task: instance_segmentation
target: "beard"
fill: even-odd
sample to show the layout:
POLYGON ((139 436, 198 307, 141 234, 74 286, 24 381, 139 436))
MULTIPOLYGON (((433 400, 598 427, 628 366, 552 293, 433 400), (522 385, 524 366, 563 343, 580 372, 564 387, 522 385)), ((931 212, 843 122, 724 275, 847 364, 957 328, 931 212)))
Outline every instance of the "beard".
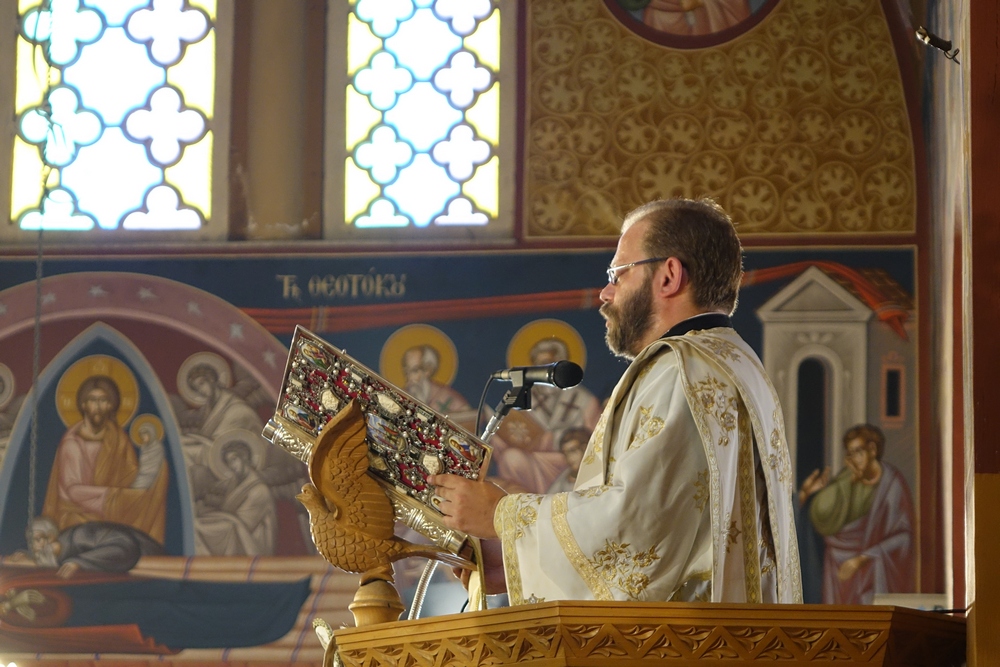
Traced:
POLYGON ((432 390, 432 385, 429 377, 414 381, 406 384, 406 392, 419 401, 427 403, 430 398, 432 390))
POLYGON ((653 317, 652 294, 652 276, 650 275, 632 294, 623 296, 617 305, 606 303, 601 306, 600 313, 609 322, 605 338, 609 348, 615 355, 631 360, 641 351, 643 340, 652 325, 653 317))
POLYGON ((53 544, 50 542, 44 545, 40 550, 33 550, 32 555, 37 566, 55 568, 59 566, 58 560, 53 548, 53 544))

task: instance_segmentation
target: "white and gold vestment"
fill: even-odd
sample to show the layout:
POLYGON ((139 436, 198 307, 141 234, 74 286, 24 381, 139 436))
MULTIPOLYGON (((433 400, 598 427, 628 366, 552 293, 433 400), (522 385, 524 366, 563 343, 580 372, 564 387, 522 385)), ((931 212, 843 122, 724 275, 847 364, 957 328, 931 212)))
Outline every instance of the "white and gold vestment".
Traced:
POLYGON ((721 327, 657 339, 636 357, 617 384, 591 439, 572 492, 549 495, 513 494, 501 499, 493 521, 502 543, 510 604, 560 599, 632 600, 644 601, 801 602, 801 583, 792 507, 792 476, 780 405, 756 354, 731 328, 721 327))

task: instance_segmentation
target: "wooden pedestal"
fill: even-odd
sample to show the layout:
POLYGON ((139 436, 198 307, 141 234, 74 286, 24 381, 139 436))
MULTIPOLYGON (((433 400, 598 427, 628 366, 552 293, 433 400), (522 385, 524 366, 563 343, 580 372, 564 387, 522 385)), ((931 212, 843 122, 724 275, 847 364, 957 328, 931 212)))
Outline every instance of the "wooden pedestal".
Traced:
POLYGON ((965 659, 965 619, 889 606, 755 605, 654 603, 552 602, 335 631, 339 652, 345 667, 441 667, 522 663, 541 666, 614 666, 663 664, 694 667, 709 664, 743 664, 810 665, 814 664, 959 667, 965 659))

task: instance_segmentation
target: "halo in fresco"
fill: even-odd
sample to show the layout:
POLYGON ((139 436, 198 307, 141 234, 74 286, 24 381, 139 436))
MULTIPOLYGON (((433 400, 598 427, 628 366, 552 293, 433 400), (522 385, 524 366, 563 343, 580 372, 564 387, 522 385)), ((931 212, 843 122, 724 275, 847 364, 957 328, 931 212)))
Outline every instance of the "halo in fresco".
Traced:
POLYGON ((140 446, 147 444, 154 441, 162 441, 164 434, 164 429, 162 421, 155 415, 146 413, 138 416, 132 423, 129 429, 129 437, 132 442, 140 446), (148 440, 143 432, 147 426, 152 426, 154 438, 148 440))
POLYGON ((223 433, 216 438, 209 447, 208 458, 209 467, 217 478, 221 480, 232 476, 233 472, 226 464, 223 457, 224 448, 230 443, 236 441, 242 441, 249 447, 251 454, 251 464, 255 470, 260 470, 264 457, 267 444, 258 433, 243 429, 233 429, 223 433))
POLYGON ((439 367, 432 377, 433 381, 445 385, 451 385, 456 375, 458 366, 458 354, 456 346, 447 334, 433 326, 422 324, 413 324, 402 327, 392 334, 383 346, 379 358, 379 374, 397 387, 405 387, 406 381, 402 366, 403 353, 412 348, 423 345, 429 345, 437 351, 439 356, 439 367))
POLYGON ((507 351, 507 363, 509 367, 527 366, 532 364, 530 353, 533 346, 540 341, 546 339, 560 339, 568 348, 569 360, 577 364, 582 368, 586 368, 586 347, 582 338, 576 329, 567 323, 557 319, 539 319, 524 325, 512 338, 507 351))
POLYGON ((635 33, 651 41, 673 48, 703 48, 725 43, 744 33, 757 24, 777 5, 778 0, 605 0, 606 5, 620 22, 635 33))
POLYGON ((182 363, 178 371, 177 378, 178 393, 190 404, 194 406, 203 406, 208 399, 195 391, 189 384, 187 379, 192 369, 199 365, 206 365, 215 370, 218 376, 218 384, 223 387, 228 388, 232 385, 232 376, 231 369, 227 361, 216 353, 206 351, 193 354, 182 363))
POLYGON ((15 392, 15 379, 12 370, 6 364, 0 363, 0 409, 4 409, 13 397, 15 392))
POLYGON ((68 428, 79 422, 82 418, 76 403, 77 393, 82 383, 91 376, 102 375, 110 377, 116 384, 119 390, 120 402, 115 418, 119 424, 127 424, 135 414, 138 402, 138 386, 134 374, 121 360, 105 355, 91 355, 78 360, 69 367, 59 380, 56 391, 56 407, 62 421, 68 428))

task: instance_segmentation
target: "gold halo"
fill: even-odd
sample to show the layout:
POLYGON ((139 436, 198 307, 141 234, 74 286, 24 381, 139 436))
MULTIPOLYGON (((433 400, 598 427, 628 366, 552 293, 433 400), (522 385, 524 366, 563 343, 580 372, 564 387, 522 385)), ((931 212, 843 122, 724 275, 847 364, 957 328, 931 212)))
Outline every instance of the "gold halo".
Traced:
POLYGON ((206 365, 214 369, 218 376, 219 385, 228 389, 232 384, 232 373, 229 363, 221 356, 213 352, 203 351, 191 355, 182 363, 178 370, 177 377, 178 393, 192 406, 199 407, 206 404, 207 398, 197 393, 189 386, 187 379, 190 372, 195 366, 206 365))
POLYGON ((548 339, 558 339, 567 345, 569 360, 585 369, 587 356, 586 347, 582 338, 575 328, 563 321, 555 319, 539 319, 524 325, 512 338, 507 350, 507 363, 509 367, 527 366, 532 364, 530 356, 530 351, 534 345, 540 341, 548 339))
POLYGON ((121 360, 105 355, 91 355, 75 361, 63 374, 59 380, 56 390, 56 408, 61 419, 67 427, 74 425, 83 419, 76 404, 77 393, 82 383, 91 376, 102 375, 110 377, 118 386, 120 397, 120 404, 114 420, 120 425, 127 424, 136 413, 138 401, 138 386, 134 374, 121 360))
POLYGON ((409 349, 423 344, 432 347, 439 353, 439 367, 432 377, 435 382, 449 386, 456 376, 458 364, 458 353, 453 341, 442 331, 432 326, 424 324, 412 324, 400 328, 388 338, 381 351, 379 361, 379 373, 393 384, 401 388, 405 387, 406 380, 402 367, 403 354, 409 349))
POLYGON ((135 418, 132 423, 129 430, 129 437, 134 444, 140 447, 147 443, 141 442, 139 433, 142 428, 147 425, 152 425, 156 431, 156 439, 162 442, 164 435, 164 429, 162 421, 156 415, 145 413, 135 418))

